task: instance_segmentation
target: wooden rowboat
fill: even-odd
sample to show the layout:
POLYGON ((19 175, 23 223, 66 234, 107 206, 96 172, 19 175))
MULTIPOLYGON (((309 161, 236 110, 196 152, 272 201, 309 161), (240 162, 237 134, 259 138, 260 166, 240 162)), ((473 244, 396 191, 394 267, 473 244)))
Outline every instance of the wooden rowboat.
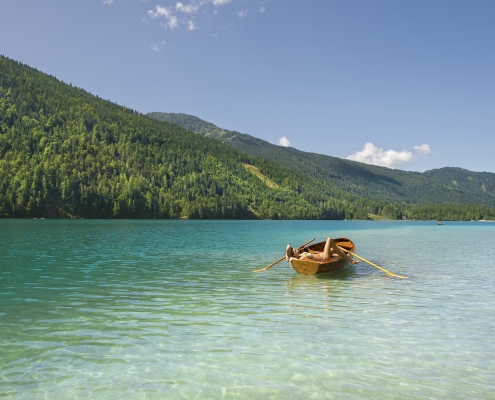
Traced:
MULTIPOLYGON (((351 265, 351 263, 346 257, 336 256, 325 262, 306 260, 292 259, 290 263, 295 270, 300 274, 311 275, 331 272, 341 270, 351 265)), ((356 247, 353 241, 347 238, 338 238, 333 240, 338 246, 354 254, 356 247)), ((322 252, 325 246, 325 241, 310 245, 304 248, 304 251, 313 252, 317 251, 322 252)))

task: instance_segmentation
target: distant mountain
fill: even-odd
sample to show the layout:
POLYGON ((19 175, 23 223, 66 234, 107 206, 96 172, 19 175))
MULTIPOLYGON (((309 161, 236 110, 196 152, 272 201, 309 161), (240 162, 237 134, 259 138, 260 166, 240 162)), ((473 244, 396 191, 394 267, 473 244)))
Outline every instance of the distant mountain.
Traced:
POLYGON ((265 158, 290 169, 318 179, 347 192, 361 196, 371 196, 387 201, 415 204, 437 204, 442 203, 486 205, 491 207, 495 206, 495 174, 474 172, 456 168, 445 168, 419 173, 391 169, 352 161, 275 145, 247 134, 223 129, 188 114, 152 112, 146 115, 156 119, 176 124, 199 134, 219 140, 253 156, 265 158))
POLYGON ((460 168, 444 167, 444 168, 430 170, 421 174, 424 176, 442 183, 451 187, 460 188, 466 191, 477 194, 481 198, 495 193, 495 174, 487 172, 475 172, 460 168))

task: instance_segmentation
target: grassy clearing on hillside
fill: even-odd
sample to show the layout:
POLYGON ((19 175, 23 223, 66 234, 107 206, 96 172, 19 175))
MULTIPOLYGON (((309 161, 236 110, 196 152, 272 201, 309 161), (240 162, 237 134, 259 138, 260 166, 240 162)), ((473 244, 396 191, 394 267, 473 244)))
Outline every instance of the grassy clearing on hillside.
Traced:
POLYGON ((260 172, 258 167, 251 165, 247 164, 243 164, 243 165, 247 171, 251 173, 258 178, 269 187, 273 189, 282 189, 279 185, 266 176, 264 175, 260 172))

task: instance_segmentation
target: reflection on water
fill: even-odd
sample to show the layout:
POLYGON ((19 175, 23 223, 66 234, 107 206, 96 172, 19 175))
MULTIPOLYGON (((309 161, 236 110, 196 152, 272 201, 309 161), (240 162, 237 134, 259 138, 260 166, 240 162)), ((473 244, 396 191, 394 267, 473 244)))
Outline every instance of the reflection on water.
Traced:
POLYGON ((439 229, 424 223, 396 223, 301 221, 26 221, 0 220, 0 396, 19 398, 317 398, 337 397, 372 398, 489 398, 494 391, 495 349, 493 307, 495 298, 493 273, 494 255, 486 249, 495 248, 495 224, 449 224, 439 229), (392 278, 363 262, 338 272, 313 276, 298 275, 285 261, 260 274, 251 272, 279 259, 287 243, 304 243, 308 237, 350 236, 358 245, 360 255, 394 272, 411 276, 406 280, 392 278), (476 248, 477 260, 464 257, 464 250, 455 244, 468 234, 476 248), (417 257, 419 247, 424 257, 417 257), (382 239, 377 248, 376 236, 382 239))
POLYGON ((313 286, 320 286, 323 284, 324 286, 333 281, 345 281, 351 279, 355 279, 359 276, 356 273, 356 268, 353 264, 349 266, 340 270, 328 273, 313 275, 309 275, 295 274, 287 280, 287 284, 288 288, 296 290, 302 285, 313 286))

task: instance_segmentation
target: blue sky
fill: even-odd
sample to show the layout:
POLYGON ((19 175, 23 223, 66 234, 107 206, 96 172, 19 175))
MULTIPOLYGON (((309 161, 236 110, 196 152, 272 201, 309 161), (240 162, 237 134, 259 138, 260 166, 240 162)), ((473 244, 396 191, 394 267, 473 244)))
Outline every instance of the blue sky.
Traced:
POLYGON ((414 171, 452 166, 477 171, 495 171, 495 1, 419 0, 382 1, 360 0, 183 0, 2 0, 0 4, 0 54, 29 65, 101 97, 144 113, 155 111, 188 113, 222 127, 302 150, 414 171))

